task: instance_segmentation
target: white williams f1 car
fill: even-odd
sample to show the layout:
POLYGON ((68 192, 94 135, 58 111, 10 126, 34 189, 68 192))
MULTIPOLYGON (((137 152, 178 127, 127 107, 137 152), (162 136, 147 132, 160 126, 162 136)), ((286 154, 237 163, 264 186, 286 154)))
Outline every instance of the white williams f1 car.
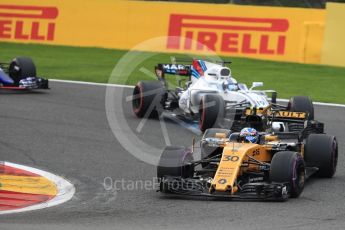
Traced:
POLYGON ((245 84, 240 84, 232 77, 230 68, 226 67, 225 62, 219 63, 213 63, 206 61, 193 59, 191 65, 179 64, 159 64, 155 67, 155 71, 158 81, 142 81, 138 82, 133 91, 133 99, 132 104, 134 113, 139 117, 149 117, 153 115, 160 115, 162 111, 172 111, 183 115, 194 120, 199 120, 199 127, 202 132, 214 125, 218 117, 222 117, 222 111, 228 106, 244 105, 260 108, 264 108, 270 105, 266 92, 272 92, 272 99, 275 103, 276 93, 273 91, 263 91, 253 90, 253 88, 263 86, 263 82, 253 82, 252 86, 249 90, 245 84), (165 76, 166 74, 177 75, 186 77, 185 81, 179 81, 179 86, 169 90, 165 76))

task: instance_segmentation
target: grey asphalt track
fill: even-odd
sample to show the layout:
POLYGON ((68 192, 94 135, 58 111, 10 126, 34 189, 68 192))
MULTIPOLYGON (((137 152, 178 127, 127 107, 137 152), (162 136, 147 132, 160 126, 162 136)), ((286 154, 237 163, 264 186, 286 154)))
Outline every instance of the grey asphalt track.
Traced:
MULTIPOLYGON (((17 94, 0 92, 0 128, 1 132, 0 143, 0 159, 21 164, 32 166, 63 176, 75 185, 76 193, 73 199, 60 206, 25 213, 0 216, 0 229, 33 229, 37 230, 56 229, 273 229, 345 229, 345 164, 344 160, 345 136, 344 108, 316 106, 316 118, 326 123, 326 131, 337 136, 340 148, 338 170, 334 179, 313 179, 309 181, 301 197, 284 203, 274 202, 240 202, 218 201, 206 199, 187 199, 162 196, 153 189, 143 189, 139 182, 136 189, 131 189, 131 181, 152 181, 156 173, 155 166, 142 162, 126 151, 115 138, 108 124, 105 109, 105 93, 106 87, 60 83, 51 83, 52 89, 45 93, 17 94), (122 182, 115 185, 120 191, 109 190, 110 179, 124 182, 125 188, 120 187, 122 182)), ((153 146, 163 147, 165 142, 158 121, 149 120, 138 137, 153 146)), ((171 144, 190 145, 193 133, 173 123, 166 123, 171 144)), ((134 132, 140 121, 133 116, 128 102, 124 107, 131 128, 134 132)), ((131 89, 125 90, 130 95, 131 89)))

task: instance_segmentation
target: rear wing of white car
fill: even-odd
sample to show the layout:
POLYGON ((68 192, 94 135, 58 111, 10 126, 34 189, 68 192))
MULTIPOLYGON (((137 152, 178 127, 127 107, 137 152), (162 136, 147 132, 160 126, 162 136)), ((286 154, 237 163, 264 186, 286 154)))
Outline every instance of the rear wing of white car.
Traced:
POLYGON ((157 64, 159 65, 155 66, 155 72, 158 78, 159 77, 164 77, 164 74, 178 75, 181 76, 190 76, 191 74, 191 65, 173 64, 157 64))

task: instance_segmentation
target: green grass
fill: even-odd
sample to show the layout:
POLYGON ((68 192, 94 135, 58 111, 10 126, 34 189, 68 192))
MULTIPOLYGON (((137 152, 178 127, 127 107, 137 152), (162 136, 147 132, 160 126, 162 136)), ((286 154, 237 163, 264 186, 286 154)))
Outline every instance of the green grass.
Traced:
MULTIPOLYGON (((187 57, 185 56, 159 53, 137 52, 131 55, 132 61, 121 62, 121 66, 124 70, 123 72, 117 71, 113 76, 112 72, 115 66, 121 58, 125 55, 127 51, 96 48, 87 48, 43 45, 21 44, 0 42, 0 61, 6 62, 17 56, 29 56, 33 58, 37 66, 39 76, 51 78, 84 81, 99 82, 103 83, 108 82, 111 75, 112 75, 111 83, 134 84, 139 80, 146 80, 151 78, 141 70, 148 70, 152 71, 155 65, 160 62, 170 62, 171 56, 180 57, 187 57), (132 69, 133 67, 135 71, 128 71, 132 69)), ((243 58, 231 58, 232 62, 231 67, 233 75, 239 82, 243 82, 250 85, 252 81, 263 81, 265 85, 262 89, 272 89, 277 90, 279 98, 288 98, 294 95, 310 95, 314 101, 341 103, 345 104, 345 68, 316 65, 310 65, 249 59, 243 58)), ((169 77, 171 82, 176 77, 169 77)), ((230 58, 223 58, 226 60, 230 58)))

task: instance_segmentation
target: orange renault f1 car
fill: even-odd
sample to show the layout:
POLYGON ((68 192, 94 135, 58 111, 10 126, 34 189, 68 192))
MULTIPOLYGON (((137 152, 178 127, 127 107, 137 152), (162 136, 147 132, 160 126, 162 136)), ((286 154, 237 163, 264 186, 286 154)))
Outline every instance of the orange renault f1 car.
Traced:
MULTIPOLYGON (((200 143, 201 160, 194 160, 197 151, 182 147, 166 147, 161 156, 157 171, 161 192, 183 195, 206 196, 211 197, 249 199, 278 200, 284 201, 290 197, 297 197, 302 193, 306 179, 313 175, 320 177, 332 177, 336 171, 338 155, 338 146, 336 138, 331 135, 310 132, 313 121, 307 120, 307 114, 299 112, 271 111, 268 117, 272 124, 277 119, 290 123, 297 122, 304 122, 304 129, 297 132, 286 131, 282 132, 257 132, 257 138, 255 142, 248 142, 244 140, 239 132, 232 132, 226 129, 207 129, 200 143)), ((246 110, 245 113, 251 114, 253 110, 246 110)))

